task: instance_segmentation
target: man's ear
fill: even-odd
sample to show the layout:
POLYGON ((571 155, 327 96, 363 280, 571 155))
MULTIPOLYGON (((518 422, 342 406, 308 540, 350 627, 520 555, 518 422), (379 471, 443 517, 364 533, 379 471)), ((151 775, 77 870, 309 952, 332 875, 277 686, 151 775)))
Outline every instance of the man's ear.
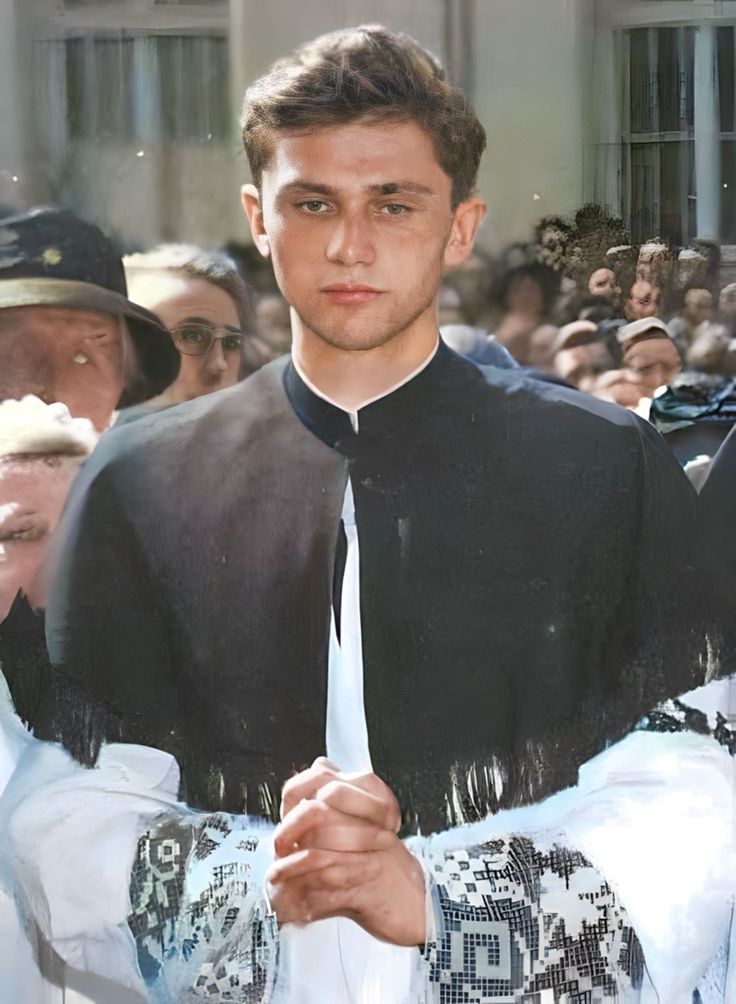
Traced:
POLYGON ((444 264, 446 268, 452 268, 461 265, 471 253, 478 230, 487 210, 486 203, 476 196, 472 196, 458 205, 455 210, 449 238, 444 254, 444 264))
POLYGON ((241 199, 244 211, 248 220, 254 244, 263 257, 270 257, 270 245, 269 238, 265 230, 260 198, 257 188, 252 184, 244 184, 241 190, 241 199))

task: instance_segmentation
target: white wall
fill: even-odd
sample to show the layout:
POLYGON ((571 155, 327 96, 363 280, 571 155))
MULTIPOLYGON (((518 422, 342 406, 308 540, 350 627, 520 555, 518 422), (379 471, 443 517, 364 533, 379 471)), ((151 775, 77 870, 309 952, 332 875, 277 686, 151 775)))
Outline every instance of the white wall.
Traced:
POLYGON ((583 72, 581 44, 583 4, 574 0, 480 0, 475 6, 475 29, 472 37, 475 49, 474 102, 488 135, 488 147, 481 170, 480 189, 490 208, 480 239, 485 246, 493 249, 512 241, 529 239, 532 226, 544 215, 573 213, 581 204, 583 192, 582 175, 583 118, 582 89, 583 72))

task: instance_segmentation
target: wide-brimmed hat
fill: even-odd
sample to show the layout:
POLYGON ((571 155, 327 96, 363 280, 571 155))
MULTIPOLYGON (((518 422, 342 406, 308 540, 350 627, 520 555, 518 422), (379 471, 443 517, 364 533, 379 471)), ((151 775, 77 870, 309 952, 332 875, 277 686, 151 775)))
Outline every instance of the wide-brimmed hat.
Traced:
POLYGON ((120 254, 98 227, 83 220, 71 210, 52 207, 40 207, 21 214, 0 217, 0 309, 27 306, 51 306, 104 312, 125 318, 137 355, 143 379, 140 393, 148 397, 159 393, 173 381, 179 369, 179 355, 167 330, 154 314, 128 299, 126 282, 120 254))

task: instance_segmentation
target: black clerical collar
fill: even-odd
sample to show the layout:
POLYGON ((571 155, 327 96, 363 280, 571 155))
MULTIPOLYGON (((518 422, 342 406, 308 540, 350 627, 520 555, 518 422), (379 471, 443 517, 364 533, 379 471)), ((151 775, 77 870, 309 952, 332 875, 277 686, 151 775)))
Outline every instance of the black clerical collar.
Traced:
POLYGON ((387 417, 400 407, 407 394, 412 394, 431 379, 452 354, 440 339, 437 347, 425 363, 396 387, 377 398, 372 399, 352 414, 314 391, 300 375, 292 357, 285 369, 283 376, 284 386, 290 402, 297 416, 304 425, 326 445, 349 454, 356 450, 361 436, 366 430, 366 420, 372 429, 377 418, 387 417))

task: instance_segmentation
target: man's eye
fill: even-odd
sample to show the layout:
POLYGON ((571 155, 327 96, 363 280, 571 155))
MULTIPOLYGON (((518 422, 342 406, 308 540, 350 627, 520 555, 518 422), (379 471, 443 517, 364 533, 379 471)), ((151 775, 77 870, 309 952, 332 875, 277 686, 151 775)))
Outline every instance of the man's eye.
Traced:
POLYGON ((239 350, 243 348, 244 343, 244 339, 242 335, 231 334, 223 337, 221 341, 223 350, 239 350))
POLYGON ((398 216, 408 214, 410 211, 409 207, 401 204, 388 204, 382 207, 382 212, 389 215, 398 216))
POLYGON ((196 328, 185 328, 179 330, 178 334, 180 339, 190 344, 198 344, 202 342, 204 336, 201 330, 196 328))
POLYGON ((330 205, 321 200, 314 199, 304 201, 298 204, 301 209, 310 214, 321 214, 330 210, 330 205))

